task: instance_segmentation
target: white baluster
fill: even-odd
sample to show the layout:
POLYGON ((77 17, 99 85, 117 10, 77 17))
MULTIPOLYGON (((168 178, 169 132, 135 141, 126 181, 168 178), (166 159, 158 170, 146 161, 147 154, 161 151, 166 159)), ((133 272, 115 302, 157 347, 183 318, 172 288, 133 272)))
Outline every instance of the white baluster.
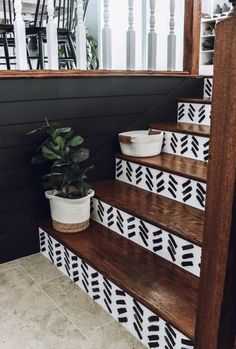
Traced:
POLYGON ((151 70, 156 70, 157 52, 157 35, 155 31, 155 16, 156 4, 156 0, 150 0, 150 31, 148 35, 148 69, 151 70))
POLYGON ((47 2, 48 22, 46 26, 47 39, 47 43, 48 63, 48 69, 57 70, 58 70, 58 49, 57 30, 57 26, 55 22, 54 21, 54 11, 53 0, 48 0, 47 2))
POLYGON ((103 68, 108 70, 112 69, 112 46, 111 29, 109 25, 110 14, 109 13, 109 0, 104 0, 104 27, 102 31, 102 35, 103 51, 102 49, 103 55, 103 68))
POLYGON ((86 44, 86 30, 84 21, 83 16, 84 18, 84 7, 83 9, 84 1, 82 0, 77 0, 77 25, 75 30, 76 42, 76 52, 77 68, 82 70, 86 70, 87 68, 86 44))
POLYGON ((126 41, 127 49, 127 53, 126 51, 127 57, 127 70, 135 70, 135 59, 136 39, 136 34, 133 26, 134 24, 134 9, 133 4, 134 6, 134 0, 128 0, 128 30, 126 35, 127 43, 126 41))
POLYGON ((22 5, 21 0, 15 0, 14 4, 15 14, 14 29, 15 43, 16 63, 16 68, 22 70, 27 70, 28 68, 27 60, 26 47, 26 39, 25 28, 25 24, 22 18, 22 5))
POLYGON ((167 49, 167 69, 170 70, 175 70, 176 68, 176 44, 175 25, 175 0, 170 0, 170 24, 169 22, 170 28, 170 32, 168 36, 167 49))

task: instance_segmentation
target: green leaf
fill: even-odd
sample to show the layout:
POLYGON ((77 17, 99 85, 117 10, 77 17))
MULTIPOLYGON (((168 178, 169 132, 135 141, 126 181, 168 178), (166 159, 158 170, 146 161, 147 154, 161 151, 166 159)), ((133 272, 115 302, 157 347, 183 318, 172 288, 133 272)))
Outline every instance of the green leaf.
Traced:
POLYGON ((30 131, 27 132, 26 135, 31 135, 36 133, 42 130, 42 127, 39 128, 35 129, 34 129, 30 131))
POLYGON ((65 166, 69 166, 70 164, 71 163, 67 163, 60 161, 62 160, 58 160, 54 162, 52 166, 54 169, 55 167, 58 168, 65 166))
POLYGON ((74 163, 78 163, 86 160, 89 158, 89 150, 85 148, 81 148, 81 149, 75 152, 71 155, 72 160, 74 163))
POLYGON ((59 147, 59 149, 63 150, 65 143, 64 139, 60 136, 57 136, 54 140, 54 141, 59 147))
POLYGON ((68 140, 67 146, 75 147, 80 145, 84 142, 84 138, 80 136, 76 136, 74 137, 69 142, 68 140))
POLYGON ((56 137, 63 133, 65 133, 63 134, 71 132, 71 128, 69 127, 65 127, 63 128, 59 128, 55 130, 54 136, 56 137))
POLYGON ((57 160, 62 159, 60 158, 62 157, 57 154, 52 150, 45 146, 43 146, 42 149, 43 156, 47 159, 52 160, 57 160))
POLYGON ((49 177, 53 177, 56 176, 54 177, 62 176, 62 173, 58 173, 54 172, 56 173, 51 173, 47 174, 44 176, 45 178, 49 177))

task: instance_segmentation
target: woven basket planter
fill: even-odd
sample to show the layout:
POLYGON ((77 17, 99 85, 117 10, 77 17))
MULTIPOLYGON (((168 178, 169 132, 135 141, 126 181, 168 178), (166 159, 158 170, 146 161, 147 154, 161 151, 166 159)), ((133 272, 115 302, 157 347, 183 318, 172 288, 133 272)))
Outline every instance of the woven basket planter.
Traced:
POLYGON ((60 232, 67 233, 76 233, 80 232, 84 230, 89 226, 90 210, 90 201, 94 194, 94 190, 89 190, 88 195, 85 197, 78 199, 68 199, 57 196, 57 191, 54 190, 45 192, 45 196, 49 199, 52 221, 54 229, 60 232))

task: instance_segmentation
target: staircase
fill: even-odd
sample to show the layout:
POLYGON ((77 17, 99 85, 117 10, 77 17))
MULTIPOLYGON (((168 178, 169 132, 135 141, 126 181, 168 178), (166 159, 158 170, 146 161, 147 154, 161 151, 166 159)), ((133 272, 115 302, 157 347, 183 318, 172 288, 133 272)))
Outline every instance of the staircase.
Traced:
POLYGON ((49 259, 148 348, 175 349, 194 349, 198 290, 201 261, 201 252, 207 177, 207 165, 209 149, 212 79, 208 76, 205 80, 203 99, 179 99, 178 104, 177 123, 151 123, 150 128, 164 131, 163 153, 159 156, 148 158, 135 158, 117 154, 116 159, 116 179, 92 184, 96 194, 92 204, 92 221, 90 227, 84 232, 74 235, 61 234, 55 231, 47 221, 40 224, 40 238, 41 252, 49 259))

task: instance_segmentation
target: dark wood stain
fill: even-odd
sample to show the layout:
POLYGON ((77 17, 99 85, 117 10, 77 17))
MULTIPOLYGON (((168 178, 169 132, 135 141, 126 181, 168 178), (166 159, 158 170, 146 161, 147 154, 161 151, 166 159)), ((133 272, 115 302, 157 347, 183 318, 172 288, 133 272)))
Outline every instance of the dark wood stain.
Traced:
POLYGON ((178 101, 180 102, 193 103, 208 104, 211 104, 211 98, 180 98, 178 101))
POLYGON ((175 119, 177 103, 177 98, 192 96, 199 97, 203 86, 203 79, 183 74, 127 74, 123 72, 94 72, 87 74, 80 72, 47 72, 41 72, 18 72, 0 73, 0 219, 0 262, 11 260, 38 251, 37 220, 41 217, 48 218, 48 205, 40 186, 40 180, 42 169, 30 166, 30 160, 35 151, 42 140, 42 136, 32 137, 26 137, 24 133, 39 126, 45 117, 52 121, 59 122, 66 126, 70 125, 80 134, 85 137, 85 145, 89 147, 91 154, 89 164, 94 164, 94 170, 89 173, 89 182, 114 178, 115 168, 114 154, 119 150, 117 134, 123 131, 147 128, 149 122, 163 120, 163 114, 166 121, 175 119), (24 242, 20 239, 24 236, 24 242))
POLYGON ((6 79, 11 78, 15 79, 20 78, 20 79, 37 78, 81 78, 87 78, 108 77, 106 78, 113 77, 173 77, 197 77, 199 74, 190 74, 189 71, 172 71, 174 72, 166 71, 167 72, 162 71, 158 72, 159 71, 150 71, 146 70, 138 71, 110 70, 112 71, 106 70, 96 70, 92 71, 78 70, 65 70, 67 71, 59 70, 61 71, 55 70, 56 71, 50 70, 33 71, 25 70, 26 71, 18 70, 13 71, 0 71, 0 78, 6 79))
POLYGON ((191 339, 193 339, 194 335, 198 281, 196 277, 182 270, 174 265, 146 250, 97 223, 91 222, 90 226, 86 231, 76 234, 64 234, 57 232, 52 228, 50 223, 48 221, 41 223, 40 227, 82 259, 101 273, 106 277, 149 309, 179 330, 191 339))
POLYGON ((201 125, 186 123, 178 122, 180 123, 172 122, 161 122, 157 123, 153 123, 149 125, 151 129, 165 130, 165 131, 181 133, 199 136, 205 137, 209 137, 210 135, 210 128, 209 126, 201 125))
POLYGON ((200 30, 201 16, 201 0, 185 0, 185 10, 184 33, 184 62, 183 64, 184 70, 191 72, 193 74, 198 74, 199 70, 200 43, 200 36, 201 28, 200 30))
POLYGON ((166 153, 162 152, 160 155, 151 157, 144 158, 132 157, 121 154, 116 155, 117 158, 132 162, 140 165, 149 167, 182 176, 192 179, 201 181, 206 183, 207 179, 207 165, 205 162, 166 153))
POLYGON ((168 199, 154 193, 149 192, 131 185, 119 181, 111 180, 101 182, 93 183, 92 186, 95 191, 95 196, 100 200, 139 218, 144 220, 165 230, 169 231, 198 245, 201 245, 202 241, 202 236, 204 217, 204 212, 173 200, 168 199))
POLYGON ((205 223, 203 237, 203 249, 201 274, 199 294, 197 323, 196 330, 196 349, 211 349, 233 349, 235 338, 236 310, 236 275, 235 271, 236 261, 236 188, 235 184, 236 176, 236 105, 235 101, 236 89, 236 42, 235 38, 236 16, 236 1, 233 0, 234 11, 230 17, 217 23, 214 59, 214 78, 212 104, 212 122, 210 148, 210 155, 206 204, 205 223))

